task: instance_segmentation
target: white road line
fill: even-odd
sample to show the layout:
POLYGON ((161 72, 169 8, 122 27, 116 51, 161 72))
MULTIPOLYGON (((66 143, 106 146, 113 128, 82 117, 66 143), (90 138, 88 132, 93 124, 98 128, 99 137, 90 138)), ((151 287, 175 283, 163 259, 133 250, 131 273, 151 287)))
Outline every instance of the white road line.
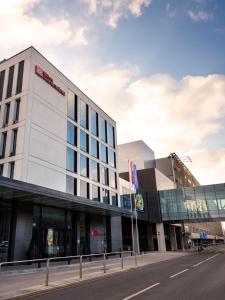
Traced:
POLYGON ((169 278, 173 278, 189 270, 190 269, 185 269, 175 274, 170 276, 169 278))
POLYGON ((192 266, 193 267, 199 266, 200 265, 206 262, 207 261, 208 261, 217 256, 221 254, 219 253, 215 255, 213 255, 213 256, 206 259, 202 261, 201 261, 198 263, 192 266))
POLYGON ((154 287, 159 285, 161 283, 156 283, 152 285, 142 290, 141 290, 138 292, 127 297, 122 299, 123 300, 128 300, 133 298, 153 288, 154 288, 154 287))

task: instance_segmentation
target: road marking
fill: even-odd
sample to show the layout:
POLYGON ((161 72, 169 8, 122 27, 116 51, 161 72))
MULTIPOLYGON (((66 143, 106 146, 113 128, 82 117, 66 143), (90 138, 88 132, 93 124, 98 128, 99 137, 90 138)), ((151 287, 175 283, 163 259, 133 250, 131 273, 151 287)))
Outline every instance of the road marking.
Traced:
POLYGON ((127 297, 122 299, 123 300, 128 300, 133 298, 153 288, 154 288, 154 287, 159 285, 161 283, 156 283, 152 285, 142 290, 141 290, 138 292, 127 297))
POLYGON ((189 270, 190 269, 185 269, 175 274, 170 276, 169 278, 173 278, 189 270))
POLYGON ((198 263, 192 266, 193 267, 199 266, 200 265, 207 261, 208 261, 217 256, 221 254, 219 253, 217 254, 212 256, 202 261, 201 261, 198 263))

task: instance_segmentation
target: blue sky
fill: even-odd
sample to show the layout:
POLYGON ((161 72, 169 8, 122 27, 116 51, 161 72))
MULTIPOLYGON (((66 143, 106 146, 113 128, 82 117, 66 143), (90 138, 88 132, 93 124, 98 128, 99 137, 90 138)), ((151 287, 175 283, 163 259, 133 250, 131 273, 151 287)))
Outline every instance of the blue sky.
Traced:
POLYGON ((181 156, 190 155, 194 163, 188 166, 202 183, 225 182, 225 70, 225 0, 80 0, 9 0, 0 2, 0 59, 8 57, 32 45, 40 51, 93 100, 118 122, 118 142, 121 143, 142 138, 155 152, 157 157, 164 156, 175 151, 181 156))

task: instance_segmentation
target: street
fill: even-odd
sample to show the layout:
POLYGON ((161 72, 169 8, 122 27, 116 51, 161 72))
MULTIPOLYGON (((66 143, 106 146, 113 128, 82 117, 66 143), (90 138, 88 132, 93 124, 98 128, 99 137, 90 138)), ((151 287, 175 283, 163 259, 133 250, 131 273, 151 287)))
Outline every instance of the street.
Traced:
POLYGON ((200 254, 195 254, 182 257, 167 261, 149 265, 128 271, 98 279, 91 280, 77 284, 71 287, 61 289, 31 298, 33 300, 70 300, 74 299, 91 300, 103 299, 112 300, 147 299, 155 300, 168 299, 199 299, 209 300, 214 299, 221 300, 225 298, 225 255, 221 253, 204 253, 200 254))

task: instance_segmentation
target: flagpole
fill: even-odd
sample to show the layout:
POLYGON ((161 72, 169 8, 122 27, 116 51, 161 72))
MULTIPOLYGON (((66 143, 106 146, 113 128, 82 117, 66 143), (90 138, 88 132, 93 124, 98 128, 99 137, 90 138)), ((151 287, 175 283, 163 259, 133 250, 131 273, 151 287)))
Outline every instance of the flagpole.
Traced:
POLYGON ((131 180, 130 176, 131 178, 130 169, 130 162, 128 159, 128 166, 129 174, 129 178, 130 194, 130 198, 131 214, 131 226, 132 242, 132 249, 134 253, 136 252, 134 248, 134 236, 133 221, 133 209, 132 198, 131 191, 132 185, 131 180))

